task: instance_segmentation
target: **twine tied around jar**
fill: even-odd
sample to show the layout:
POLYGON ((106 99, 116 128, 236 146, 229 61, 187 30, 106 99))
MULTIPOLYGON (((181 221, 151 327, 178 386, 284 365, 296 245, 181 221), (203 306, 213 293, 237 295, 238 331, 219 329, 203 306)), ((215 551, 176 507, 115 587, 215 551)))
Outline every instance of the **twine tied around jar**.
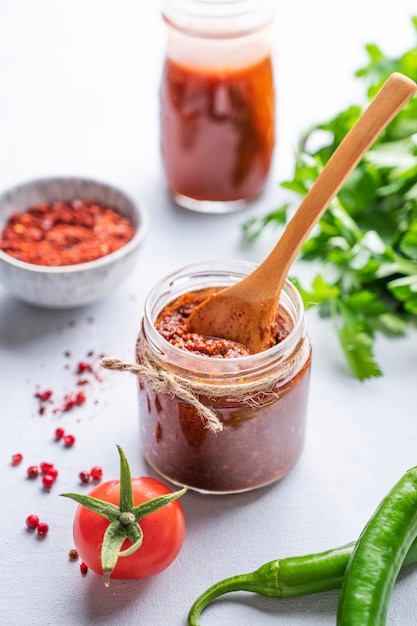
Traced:
POLYGON ((135 375, 140 379, 146 379, 156 393, 164 393, 172 397, 176 397, 195 408, 203 421, 206 428, 216 433, 223 430, 223 424, 214 409, 209 407, 198 399, 200 395, 209 398, 230 397, 234 400, 253 407, 262 404, 266 397, 278 398, 278 393, 272 390, 275 385, 297 369, 300 363, 305 357, 305 341, 302 350, 297 350, 295 355, 276 372, 266 377, 247 383, 242 383, 219 385, 202 383, 198 381, 190 381, 164 368, 153 356, 144 340, 140 338, 137 343, 137 351, 139 358, 139 364, 128 363, 116 358, 108 357, 100 359, 100 364, 104 369, 119 371, 127 371, 135 375))

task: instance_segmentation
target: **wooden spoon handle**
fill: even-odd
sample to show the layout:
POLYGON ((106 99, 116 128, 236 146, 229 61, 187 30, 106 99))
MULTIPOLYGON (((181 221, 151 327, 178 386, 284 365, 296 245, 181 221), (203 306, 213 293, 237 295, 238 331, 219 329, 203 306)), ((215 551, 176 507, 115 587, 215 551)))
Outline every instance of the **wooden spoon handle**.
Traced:
POLYGON ((329 160, 286 227, 280 239, 270 254, 259 267, 259 276, 255 277, 257 270, 251 274, 256 281, 259 277, 257 299, 263 298, 259 290, 263 290, 266 297, 280 293, 283 283, 291 265, 309 234, 354 168, 383 130, 417 90, 416 82, 399 73, 393 73, 387 80, 364 112, 339 145, 329 160))

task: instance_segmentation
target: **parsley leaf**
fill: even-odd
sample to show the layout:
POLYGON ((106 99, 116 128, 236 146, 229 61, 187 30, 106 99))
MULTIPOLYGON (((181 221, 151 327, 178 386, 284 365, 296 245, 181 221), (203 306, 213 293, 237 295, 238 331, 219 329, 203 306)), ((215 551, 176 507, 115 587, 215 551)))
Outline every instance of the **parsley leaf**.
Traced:
MULTIPOLYGON (((397 115, 383 132, 352 173, 302 248, 300 258, 306 262, 321 263, 320 273, 312 280, 310 287, 303 286, 297 277, 292 277, 307 308, 317 306, 320 316, 332 318, 347 364, 354 376, 361 380, 382 375, 374 354, 375 337, 378 332, 393 337, 405 334, 411 325, 417 324, 417 98, 413 98, 397 115)), ((351 104, 332 119, 314 126, 301 137, 292 179, 281 183, 281 187, 297 196, 305 195, 336 148, 359 117, 363 110, 392 72, 398 71, 417 81, 417 45, 397 57, 389 57, 375 44, 367 44, 368 63, 354 74, 365 84, 364 105, 351 104)), ((253 242, 266 227, 286 225, 294 206, 288 202, 263 216, 253 218, 243 225, 244 240, 253 242)), ((417 16, 410 19, 417 36, 417 16)))

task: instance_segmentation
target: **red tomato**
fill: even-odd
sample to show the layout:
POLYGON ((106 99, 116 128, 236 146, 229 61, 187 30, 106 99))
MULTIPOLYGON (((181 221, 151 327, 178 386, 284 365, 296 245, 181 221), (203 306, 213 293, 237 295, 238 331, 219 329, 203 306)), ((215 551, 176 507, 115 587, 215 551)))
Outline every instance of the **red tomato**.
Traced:
MULTIPOLYGON (((152 577, 167 568, 177 556, 183 544, 185 528, 185 522, 183 510, 179 500, 176 500, 143 518, 140 523, 143 533, 143 543, 133 554, 119 558, 116 566, 111 574, 111 578, 134 579, 142 579, 152 577)), ((75 545, 82 560, 90 568, 97 573, 102 574, 101 559, 101 547, 104 533, 109 523, 107 519, 79 504, 75 514, 73 531, 75 545)), ((172 492, 169 488, 161 482, 151 477, 132 478, 133 499, 135 506, 143 503, 149 500, 172 492)), ((119 496, 120 484, 118 480, 104 482, 96 487, 88 494, 99 499, 119 505, 119 496)), ((120 550, 128 548, 131 542, 127 539, 120 550)))

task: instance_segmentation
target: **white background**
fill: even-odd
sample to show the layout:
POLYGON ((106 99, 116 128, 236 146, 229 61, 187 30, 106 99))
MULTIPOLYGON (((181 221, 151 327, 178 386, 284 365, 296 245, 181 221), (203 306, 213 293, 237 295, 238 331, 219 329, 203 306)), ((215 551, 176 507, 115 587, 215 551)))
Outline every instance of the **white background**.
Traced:
MULTIPOLYGON (((80 490, 78 471, 101 464, 106 479, 118 477, 117 443, 121 444, 130 460, 133 474, 149 474, 140 453, 136 384, 132 375, 103 372, 103 380, 88 387, 86 406, 64 416, 38 415, 34 394, 37 388, 52 388, 58 397, 74 387, 73 367, 91 350, 131 361, 145 296, 156 281, 171 270, 199 259, 238 257, 261 261, 275 241, 275 232, 250 249, 241 244, 241 225, 249 216, 272 210, 283 198, 278 183, 292 172, 294 150, 300 132, 362 98, 363 87, 352 73, 366 62, 364 43, 377 42, 389 55, 404 51, 417 41, 410 19, 415 9, 415 0, 398 0, 394 4, 374 0, 277 2, 274 34, 278 105, 278 145, 266 194, 242 213, 225 216, 198 215, 174 207, 166 197, 159 154, 158 90, 165 35, 158 3, 127 0, 1 0, 0 9, 0 190, 37 176, 81 174, 114 183, 147 205, 151 225, 137 265, 128 278, 104 300, 81 310, 45 311, 20 303, 0 289, 0 437, 2 489, 1 530, 0 623, 6 625, 185 625, 188 608, 203 589, 221 578, 253 569, 272 559, 331 548, 356 538, 379 502, 405 470, 417 463, 415 390, 417 369, 417 338, 415 332, 400 340, 378 340, 376 354, 384 369, 384 377, 361 384, 349 376, 331 325, 309 312, 310 333, 315 347, 306 446, 300 461, 285 479, 268 489, 238 496, 212 497, 189 493, 182 499, 188 523, 183 552, 167 571, 148 581, 112 581, 109 590, 92 571, 83 579, 76 564, 68 562, 68 550, 73 546, 71 527, 75 504, 57 496, 64 490, 80 490), (43 493, 39 482, 25 480, 25 467, 44 460, 54 462, 60 471, 59 481, 49 494, 43 493), (25 530, 25 517, 34 512, 50 525, 50 534, 41 542, 25 530), (77 444, 69 451, 53 441, 53 431, 59 423, 77 436, 77 444), (21 467, 11 468, 9 458, 17 451, 25 455, 21 467)), ((335 623, 337 591, 311 597, 280 601, 242 593, 213 604, 203 615, 201 625, 323 625, 335 623)), ((410 567, 397 583, 390 607, 389 624, 413 626, 417 619, 417 572, 410 567)))

